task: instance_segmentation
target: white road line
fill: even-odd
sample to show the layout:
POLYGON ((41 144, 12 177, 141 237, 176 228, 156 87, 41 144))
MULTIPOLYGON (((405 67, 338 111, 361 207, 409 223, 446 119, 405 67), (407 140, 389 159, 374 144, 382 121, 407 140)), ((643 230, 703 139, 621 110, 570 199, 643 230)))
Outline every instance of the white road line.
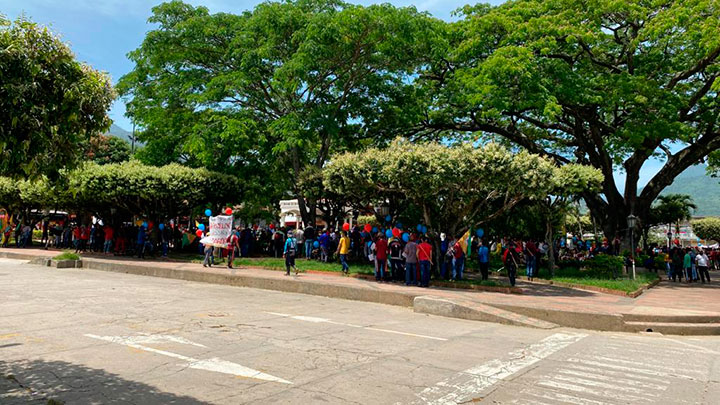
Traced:
POLYGON ((604 390, 598 390, 572 384, 555 381, 543 381, 537 383, 537 385, 580 393, 588 395, 593 395, 602 398, 610 398, 618 400, 622 403, 628 403, 629 400, 642 401, 652 401, 649 399, 626 394, 617 395, 610 391, 604 390))
POLYGON ((595 356, 588 356, 588 357, 596 360, 613 362, 623 364, 634 365, 638 365, 643 367, 647 369, 655 369, 666 370, 674 372, 688 372, 703 375, 704 373, 699 371, 685 368, 679 369, 671 367, 664 365, 644 363, 639 363, 636 361, 625 360, 617 358, 613 358, 604 356, 597 355, 595 356))
POLYGON ((587 336, 586 334, 573 334, 557 333, 547 337, 539 342, 518 350, 508 353, 509 359, 505 360, 496 359, 475 367, 466 370, 438 383, 434 386, 427 388, 417 395, 419 399, 414 403, 439 404, 455 404, 472 400, 478 397, 481 393, 497 383, 538 362, 556 352, 578 341, 587 336))
POLYGON ((583 398, 554 391, 548 389, 545 391, 541 391, 537 389, 528 389, 521 392, 534 397, 550 400, 554 403, 560 402, 569 403, 575 405, 611 405, 607 403, 587 398, 583 398))
POLYGON ((658 397, 658 394, 650 393, 642 389, 633 387, 625 387, 615 384, 611 384, 604 382, 596 381, 583 378, 573 377, 560 374, 553 376, 553 380, 564 382, 599 388, 605 388, 617 391, 630 393, 653 397, 658 397))
POLYGON ((293 384, 292 382, 231 362, 216 358, 202 360, 178 354, 141 345, 133 341, 133 339, 119 336, 101 336, 90 334, 85 334, 84 336, 95 339, 123 345, 137 349, 174 358, 187 362, 186 366, 190 368, 216 372, 249 378, 286 384, 293 384))
POLYGON ((129 336, 124 338, 129 342, 140 344, 144 343, 147 344, 159 343, 168 342, 190 345, 198 347, 207 348, 203 344, 196 343, 181 337, 169 335, 162 335, 144 334, 139 336, 129 336))
POLYGON ((282 313, 270 312, 265 312, 269 314, 288 318, 303 321, 315 323, 325 323, 362 329, 402 335, 422 338, 441 341, 446 341, 449 339, 412 333, 372 327, 367 327, 359 325, 337 322, 324 318, 305 316, 301 316, 282 313))
POLYGON ((596 367, 588 367, 577 364, 566 364, 566 368, 567 367, 577 370, 583 370, 583 371, 595 373, 601 370, 603 374, 607 374, 622 377, 625 381, 630 380, 638 380, 649 381, 653 383, 662 384, 664 383, 667 384, 667 381, 661 378, 653 377, 644 375, 640 375, 636 373, 629 373, 620 371, 603 369, 599 369, 596 367))
POLYGON ((614 364, 610 364, 589 360, 580 359, 576 358, 569 358, 565 360, 567 362, 584 364, 590 366, 600 367, 637 373, 648 375, 664 377, 676 377, 694 380, 695 378, 686 375, 682 375, 674 373, 668 373, 646 369, 642 369, 631 367, 622 366, 614 364))
POLYGON ((667 390, 667 385, 663 385, 644 382, 631 380, 626 378, 621 379, 595 373, 585 372, 575 370, 561 369, 560 368, 559 373, 579 377, 601 380, 609 383, 613 383, 621 385, 629 385, 635 387, 645 388, 662 391, 667 390))

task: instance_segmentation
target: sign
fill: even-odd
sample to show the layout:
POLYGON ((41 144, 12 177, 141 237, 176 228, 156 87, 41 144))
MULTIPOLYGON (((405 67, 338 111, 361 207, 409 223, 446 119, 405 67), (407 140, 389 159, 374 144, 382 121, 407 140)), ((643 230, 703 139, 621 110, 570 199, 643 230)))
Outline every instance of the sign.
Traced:
POLYGON ((209 233, 199 241, 204 245, 209 245, 223 248, 227 247, 228 243, 227 241, 232 231, 233 217, 232 215, 228 216, 214 216, 209 218, 209 233))

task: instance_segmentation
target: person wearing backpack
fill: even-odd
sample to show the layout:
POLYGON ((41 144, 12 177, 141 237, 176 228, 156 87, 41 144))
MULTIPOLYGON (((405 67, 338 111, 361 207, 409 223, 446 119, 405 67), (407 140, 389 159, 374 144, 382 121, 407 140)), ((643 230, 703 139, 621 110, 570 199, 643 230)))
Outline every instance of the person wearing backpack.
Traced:
POLYGON ((400 239, 394 236, 389 245, 390 253, 391 275, 393 281, 399 281, 403 279, 403 259, 402 255, 403 249, 403 245, 400 239))
POLYGON ((297 241, 294 236, 292 231, 288 231, 288 237, 285 243, 283 256, 285 257, 286 271, 286 275, 290 275, 290 268, 293 267, 296 276, 299 273, 295 265, 295 261, 297 250, 297 241))
POLYGON ((375 276, 377 281, 385 281, 386 277, 387 264, 388 246, 387 240, 385 239, 385 235, 379 233, 376 243, 374 244, 375 248, 375 264, 376 272, 375 276))
POLYGON ((516 274, 518 266, 520 259, 514 242, 511 241, 508 247, 505 251, 503 255, 503 261, 508 273, 508 275, 511 286, 515 286, 516 274))

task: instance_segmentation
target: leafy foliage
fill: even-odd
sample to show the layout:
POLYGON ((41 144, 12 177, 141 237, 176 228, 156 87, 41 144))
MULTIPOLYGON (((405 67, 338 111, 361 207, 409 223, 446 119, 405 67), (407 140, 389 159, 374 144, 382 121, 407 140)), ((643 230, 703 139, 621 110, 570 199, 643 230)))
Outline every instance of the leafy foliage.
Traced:
POLYGON ((713 217, 709 217, 692 221, 692 228, 695 234, 699 237, 703 239, 709 240, 713 240, 720 243, 720 218, 713 217))
POLYGON ((81 145, 93 135, 105 130, 110 124, 106 112, 115 96, 109 78, 105 75, 77 61, 68 47, 48 29, 23 19, 19 19, 13 23, 0 24, 0 70, 2 77, 0 84, 0 174, 16 178, 29 177, 36 178, 44 174, 55 177, 62 168, 75 166, 81 154, 81 145))
POLYGON ((86 158, 87 158, 98 164, 117 163, 129 161, 131 152, 129 143, 123 139, 113 136, 97 135, 92 137, 91 138, 89 144, 86 148, 85 153, 86 158))

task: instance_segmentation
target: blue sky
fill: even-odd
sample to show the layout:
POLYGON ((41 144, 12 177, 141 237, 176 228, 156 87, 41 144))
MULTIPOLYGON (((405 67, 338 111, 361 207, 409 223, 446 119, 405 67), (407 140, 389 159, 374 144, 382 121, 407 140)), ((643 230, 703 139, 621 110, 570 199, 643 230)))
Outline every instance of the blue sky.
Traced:
MULTIPOLYGON (((80 60, 88 63, 95 68, 109 73, 114 82, 134 67, 125 55, 139 46, 145 35, 152 27, 147 21, 153 6, 163 2, 160 0, 0 0, 0 12, 13 20, 23 14, 38 23, 49 26, 69 44, 80 60)), ((395 0, 374 2, 370 1, 354 1, 350 2, 365 4, 388 2, 398 6, 415 5, 417 9, 430 12, 434 16, 449 20, 453 11, 466 4, 475 2, 464 0, 395 0)), ((193 5, 203 5, 209 8, 211 12, 233 12, 238 13, 252 8, 261 1, 235 0, 185 0, 193 5)), ((122 100, 116 100, 109 114, 116 124, 128 131, 133 127, 124 115, 125 110, 122 100)), ((650 161, 643 167, 641 185, 645 184, 649 179, 661 166, 661 162, 650 161)), ((617 172, 616 179, 620 184, 624 184, 624 176, 617 172)), ((496 4, 502 2, 498 0, 487 1, 496 4)))

